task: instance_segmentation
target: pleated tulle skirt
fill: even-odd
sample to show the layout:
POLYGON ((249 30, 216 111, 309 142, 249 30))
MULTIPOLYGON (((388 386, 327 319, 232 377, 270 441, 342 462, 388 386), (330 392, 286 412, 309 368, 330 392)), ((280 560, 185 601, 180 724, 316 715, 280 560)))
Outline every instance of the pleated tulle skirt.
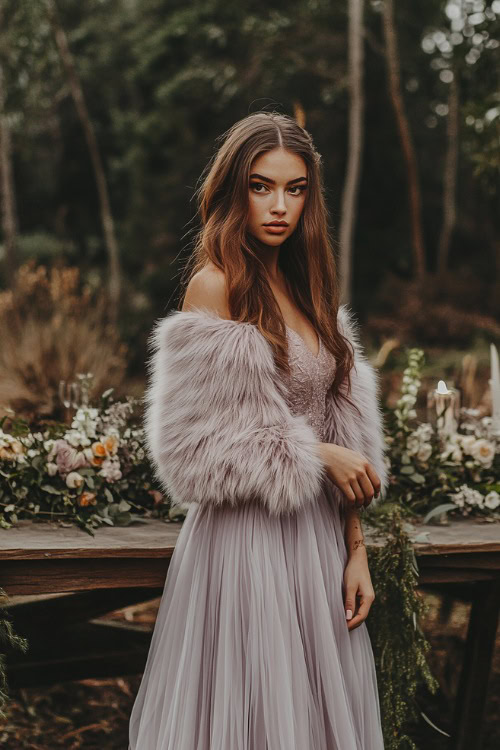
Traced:
POLYGON ((383 744, 374 660, 366 623, 349 632, 345 618, 343 594, 343 572, 347 560, 343 521, 334 487, 327 482, 318 501, 290 516, 271 517, 263 508, 253 504, 239 508, 202 509, 191 505, 179 535, 169 568, 143 676, 130 717, 129 750, 382 750, 383 744))

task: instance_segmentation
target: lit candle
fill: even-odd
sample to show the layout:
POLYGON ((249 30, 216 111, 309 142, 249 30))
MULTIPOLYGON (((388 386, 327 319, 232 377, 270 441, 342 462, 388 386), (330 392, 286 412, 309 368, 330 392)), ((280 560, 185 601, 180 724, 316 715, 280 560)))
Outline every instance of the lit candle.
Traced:
POLYGON ((454 388, 448 389, 444 380, 440 380, 436 389, 429 394, 430 398, 430 404, 435 406, 436 429, 438 433, 442 438, 452 435, 457 432, 460 402, 460 393, 454 388))
POLYGON ((500 434, 500 374, 499 357, 498 352, 494 344, 490 344, 491 374, 490 384, 492 401, 492 429, 494 434, 500 434))

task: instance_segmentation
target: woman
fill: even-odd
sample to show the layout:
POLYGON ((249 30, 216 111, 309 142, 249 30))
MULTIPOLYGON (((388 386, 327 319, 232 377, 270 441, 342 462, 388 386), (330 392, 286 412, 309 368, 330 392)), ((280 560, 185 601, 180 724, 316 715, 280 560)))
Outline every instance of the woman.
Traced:
POLYGON ((198 195, 202 226, 182 307, 157 322, 151 340, 150 378, 145 395, 145 429, 149 455, 161 483, 174 504, 188 507, 170 564, 145 670, 130 718, 130 750, 380 750, 383 746, 374 659, 365 620, 374 597, 358 511, 386 490, 387 477, 377 375, 362 353, 354 317, 338 300, 338 288, 321 181, 321 160, 308 133, 290 117, 275 113, 255 113, 236 123, 225 135, 208 168, 198 195))

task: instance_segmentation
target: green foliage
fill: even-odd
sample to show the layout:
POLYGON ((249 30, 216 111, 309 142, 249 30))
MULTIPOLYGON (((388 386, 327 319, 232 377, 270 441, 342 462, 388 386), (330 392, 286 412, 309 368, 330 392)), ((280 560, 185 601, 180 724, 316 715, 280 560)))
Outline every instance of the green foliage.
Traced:
MULTIPOLYGON (((2 650, 6 647, 20 650, 25 653, 29 647, 28 640, 15 633, 6 609, 4 605, 8 598, 6 592, 0 587, 0 646, 2 650)), ((4 709, 7 705, 9 696, 5 667, 5 659, 4 654, 0 651, 0 718, 5 720, 6 716, 4 709)))
POLYGON ((375 592, 375 597, 367 622, 375 658, 385 746, 386 750, 417 750, 415 743, 407 733, 408 722, 418 717, 414 699, 419 685, 423 682, 433 694, 439 685, 432 675, 426 660, 426 654, 430 646, 419 624, 426 611, 426 606, 418 590, 418 568, 412 544, 404 528, 404 516, 398 504, 387 502, 378 507, 377 521, 379 525, 374 535, 384 536, 383 546, 368 546, 369 566, 375 592))

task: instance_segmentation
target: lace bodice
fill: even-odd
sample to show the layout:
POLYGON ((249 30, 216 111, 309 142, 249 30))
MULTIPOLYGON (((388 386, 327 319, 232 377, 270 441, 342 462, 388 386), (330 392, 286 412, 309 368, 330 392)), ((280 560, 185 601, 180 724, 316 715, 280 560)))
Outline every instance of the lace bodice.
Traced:
POLYGON ((296 331, 286 325, 289 350, 290 376, 282 375, 288 390, 288 403, 293 414, 303 414, 321 442, 324 438, 325 398, 328 390, 334 379, 336 365, 334 356, 326 348, 320 338, 318 355, 314 355, 296 331))

